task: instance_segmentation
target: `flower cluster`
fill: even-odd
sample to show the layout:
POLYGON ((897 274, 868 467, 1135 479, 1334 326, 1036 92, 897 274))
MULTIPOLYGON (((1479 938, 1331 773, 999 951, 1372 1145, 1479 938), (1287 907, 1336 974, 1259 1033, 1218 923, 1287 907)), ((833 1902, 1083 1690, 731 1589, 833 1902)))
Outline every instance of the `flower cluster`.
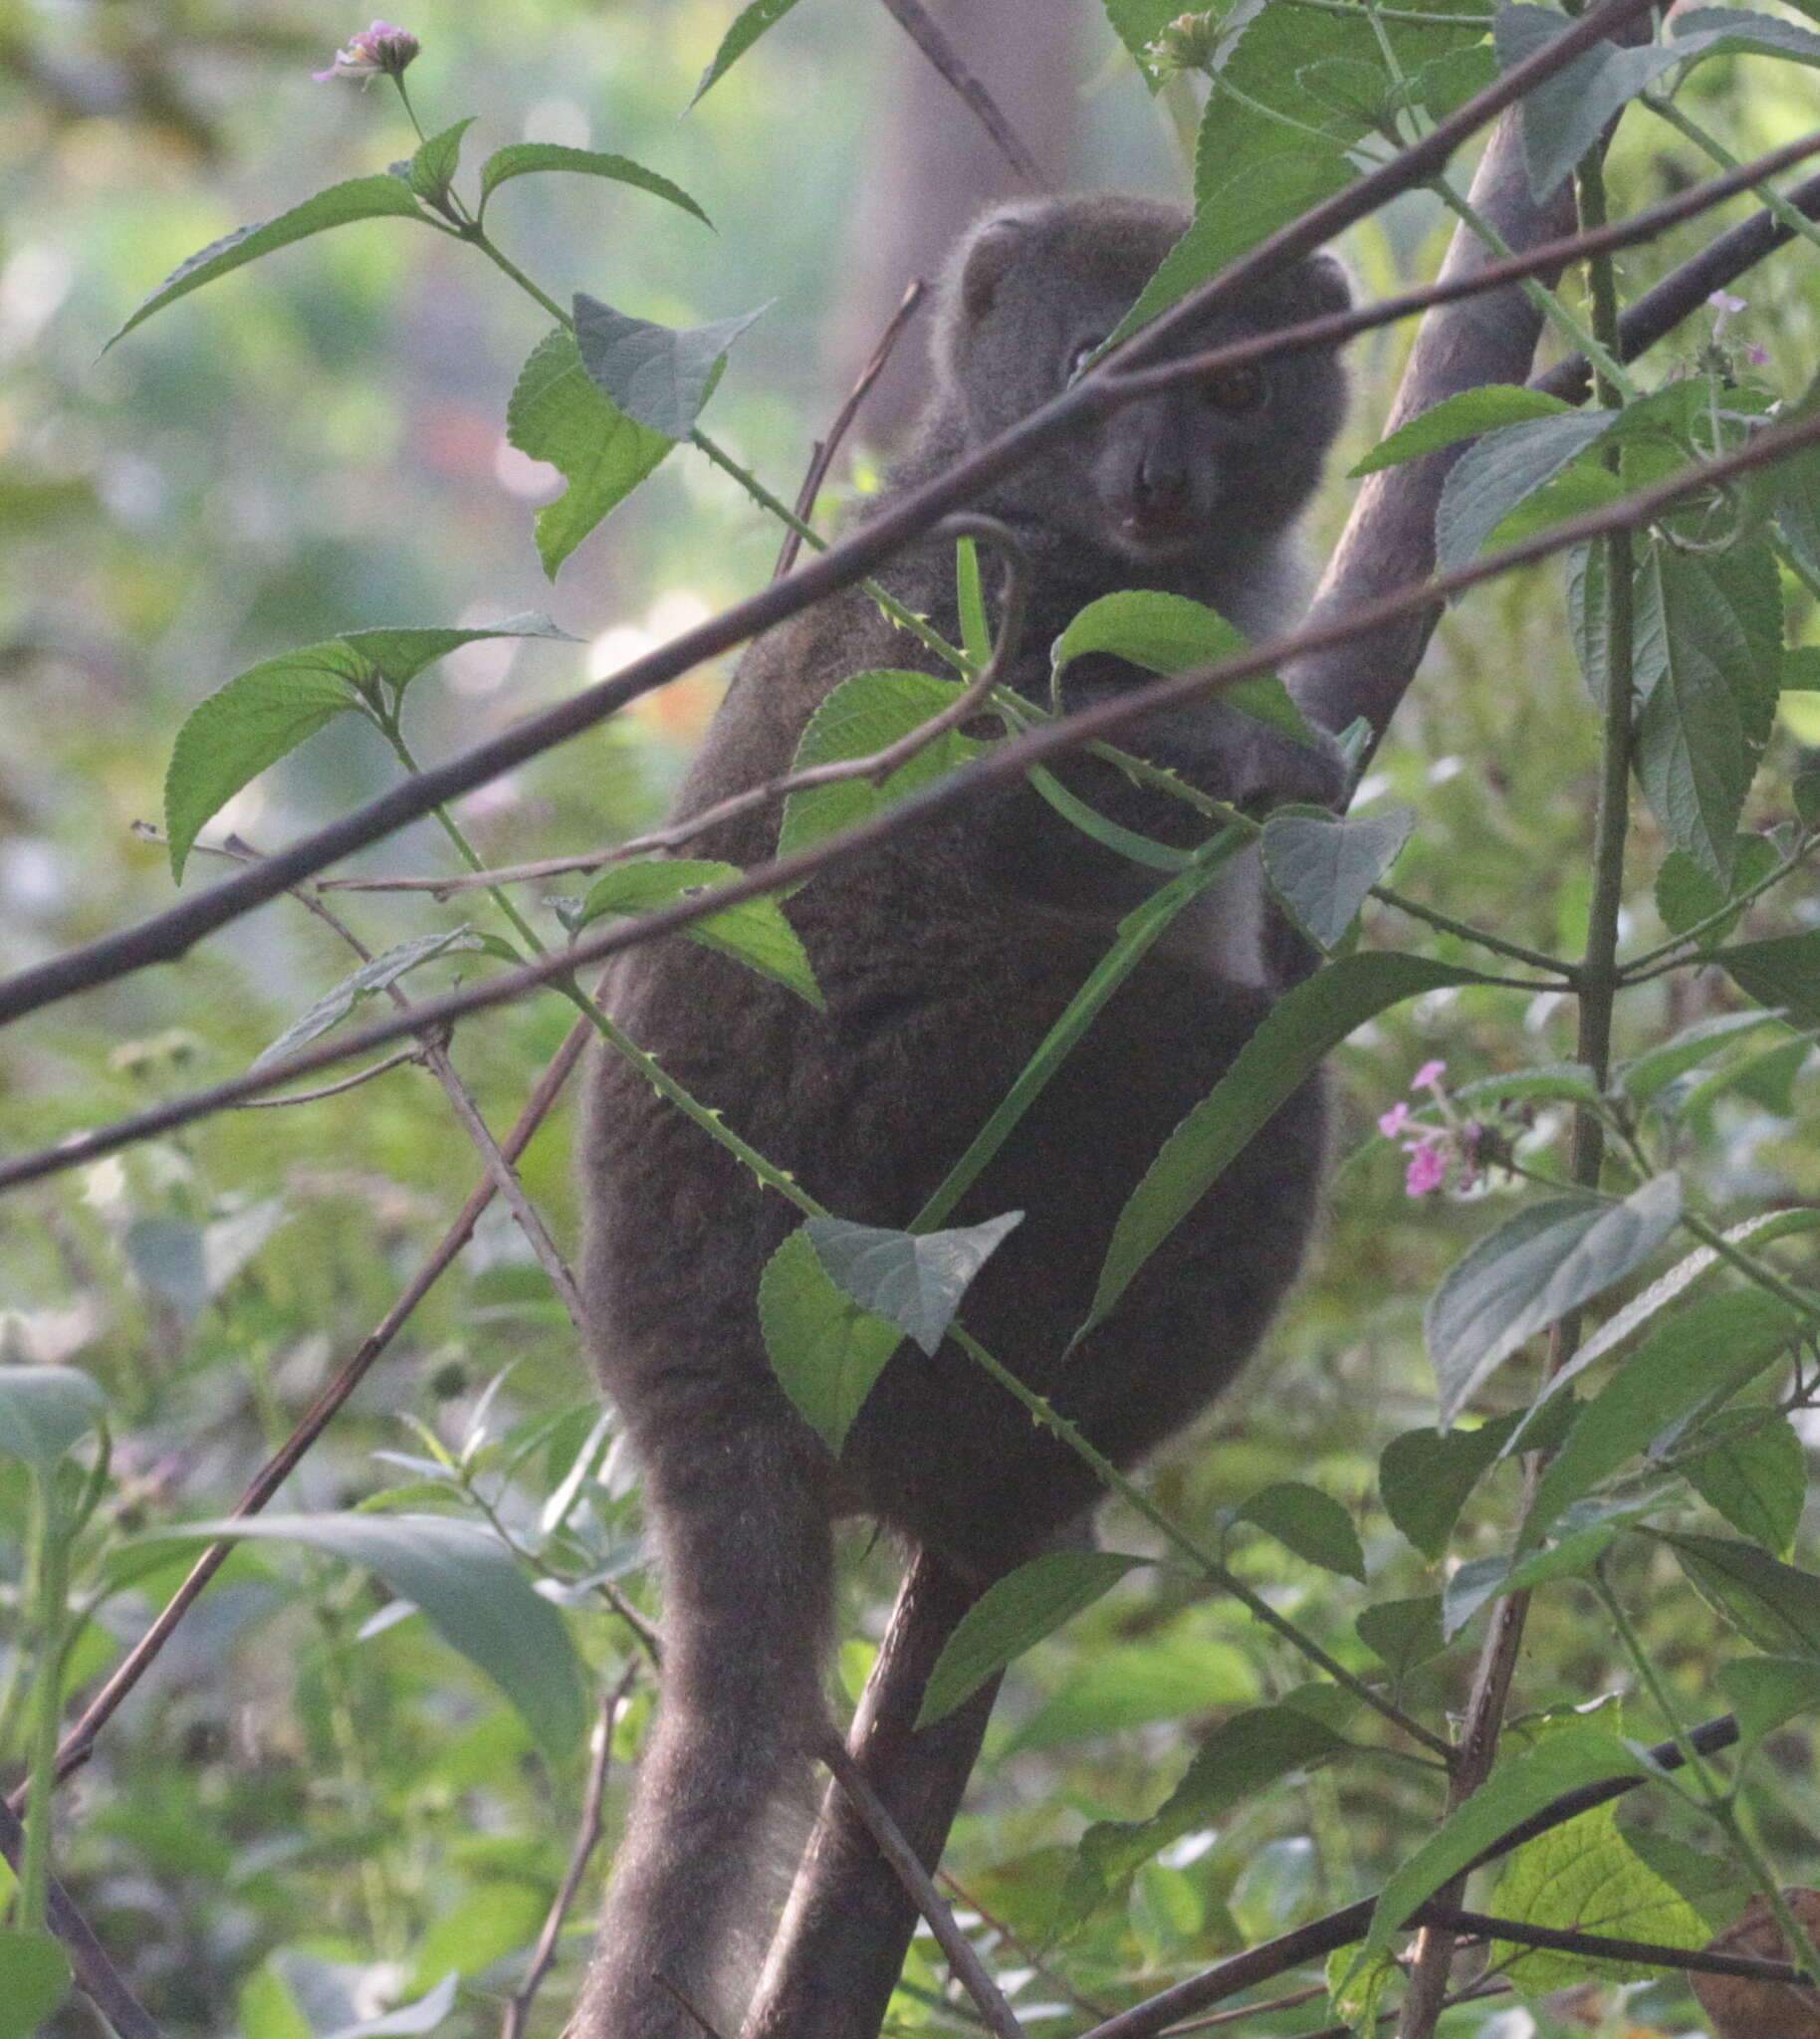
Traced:
POLYGON ((1157 37, 1144 51, 1145 62, 1160 77, 1168 77, 1183 71, 1210 69, 1220 40, 1220 23, 1212 11, 1204 13, 1184 13, 1165 25, 1157 37))
POLYGON ((319 83, 343 76, 368 80, 380 76, 399 77, 421 49, 418 39, 407 31, 376 19, 367 30, 353 36, 345 49, 338 50, 332 68, 312 74, 319 83))
MULTIPOLYGON (((1719 341, 1728 321, 1747 310, 1747 300, 1723 290, 1717 290, 1708 295, 1706 303, 1714 309, 1716 315, 1713 323, 1712 338, 1715 344, 1719 341)), ((1767 349, 1757 344, 1748 344, 1743 349, 1744 356, 1751 364, 1761 366, 1769 362, 1770 356, 1767 349)))
POLYGON ((1431 1195, 1445 1187, 1458 1170, 1457 1188, 1467 1189, 1477 1185, 1484 1167, 1482 1152, 1486 1128, 1477 1121, 1463 1119, 1454 1108, 1442 1081, 1446 1071, 1446 1062, 1433 1058, 1416 1070, 1410 1086, 1410 1097, 1426 1090, 1441 1121, 1419 1116, 1406 1098, 1400 1099, 1378 1118, 1378 1130, 1387 1138, 1400 1139, 1407 1159, 1405 1193, 1412 1198, 1431 1195))

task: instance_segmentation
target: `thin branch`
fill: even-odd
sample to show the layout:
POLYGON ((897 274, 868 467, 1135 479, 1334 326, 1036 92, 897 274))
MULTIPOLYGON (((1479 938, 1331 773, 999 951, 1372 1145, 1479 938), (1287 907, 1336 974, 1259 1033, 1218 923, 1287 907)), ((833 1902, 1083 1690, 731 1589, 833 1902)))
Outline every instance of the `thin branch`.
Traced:
POLYGON ((605 1781, 610 1766, 612 1737, 617 1715, 638 1677, 640 1666, 635 1659, 601 1702, 577 1830, 566 1871, 535 1945, 524 1981, 508 2000, 502 2020, 500 2039, 523 2039, 536 1996, 554 1963, 562 1930, 601 1835, 605 1781))
MULTIPOLYGON (((922 278, 911 279, 901 302, 884 329, 875 347, 825 436, 815 442, 796 504, 797 518, 806 522, 833 459, 863 401, 887 363, 905 328, 926 295, 927 285, 922 278)), ((773 575, 774 582, 793 569, 800 550, 801 534, 793 528, 787 532, 773 575)))
POLYGON ((1645 1963, 1682 1971, 1730 1975, 1765 1982, 1803 1984, 1807 1974, 1789 1962, 1749 1956, 1729 1955, 1516 1922, 1475 1912, 1431 1905, 1424 1910, 1428 1925, 1479 1940, 1503 1939, 1512 1943, 1618 1961, 1645 1963))
MULTIPOLYGON (((1125 400, 1103 368, 1086 376, 962 462, 905 495, 797 570, 600 682, 399 786, 231 880, 122 930, 18 973, 0 985, 0 1024, 152 962, 173 961, 204 936, 366 844, 596 725, 628 702, 870 573, 908 541, 1063 436, 1104 404, 1125 400)), ((1400 195, 1431 180, 1461 143, 1621 24, 1643 14, 1652 0, 1604 0, 1440 122, 1423 137, 1243 255, 1108 357, 1108 365, 1127 371, 1147 362, 1191 324, 1400 195)))
MULTIPOLYGON (((118 2039, 162 2039, 160 2028, 136 1999, 62 1884, 52 1875, 46 1882, 46 1923, 67 1953, 75 1981, 113 2027, 118 2039)), ((21 1869, 25 1842, 24 1828, 13 1806, 0 1798, 0 1853, 16 1874, 21 1869)))
POLYGON ((930 16, 920 0, 882 0, 884 4, 941 77, 977 117, 1012 169, 1037 190, 1050 189, 1047 180, 983 84, 964 62, 939 23, 930 16))
POLYGON ((738 879, 686 896, 665 909, 585 936, 566 950, 415 1006, 409 1018, 394 1018, 313 1045, 286 1059, 0 1165, 0 1191, 38 1180, 220 1110, 345 1059, 365 1055, 408 1033, 519 999, 539 987, 622 951, 678 930, 737 903, 796 884, 831 862, 920 824, 994 787, 1022 779, 1029 767, 1068 753, 1167 707, 1199 700, 1308 651, 1328 649, 1501 574, 1614 532, 1644 526, 1684 497, 1764 467, 1820 442, 1820 412, 1768 428, 1737 449, 1443 574, 1398 588, 1348 614, 1260 643, 1212 665, 1135 687, 1003 744, 858 823, 801 851, 754 866, 738 879))
POLYGON ((275 1109, 318 1102, 359 1087, 399 1066, 424 1063, 424 1055, 420 1048, 406 1047, 361 1070, 336 1081, 313 1089, 247 1100, 239 1109, 275 1109))
MULTIPOLYGON (((1369 1929, 1376 1900, 1364 1899, 1235 1956, 1091 2029, 1082 2039, 1151 2039, 1191 2016, 1363 1938, 1369 1929)), ((1516 1825, 1467 1864, 1464 1875, 1504 1857, 1524 1843, 1639 1787, 1646 1780, 1634 1773, 1574 1788, 1516 1825)), ((1726 1714, 1701 1724, 1687 1738, 1701 1754, 1709 1754, 1733 1744, 1739 1737, 1735 1717, 1726 1714)), ((1672 1770, 1682 1767, 1686 1759, 1680 1746, 1672 1740, 1653 1745, 1646 1753, 1653 1767, 1672 1770)), ((1400 1927, 1421 1926, 1431 1917, 1426 1905, 1398 1924, 1400 1927)))
POLYGON ((939 1882, 948 1888, 960 1905, 978 1915, 983 1924, 1013 1949, 1021 1962, 1049 1987, 1067 1998, 1079 2009, 1096 2020, 1102 2020, 1109 2014, 1105 2007, 1079 1992, 1065 1975, 1047 1964, 1040 1953, 1004 1921, 996 1916, 945 1869, 939 1872, 939 1882))
POLYGON ((1025 2039, 1020 2024, 989 1970, 958 1926, 953 1915, 896 1822, 842 1742, 831 1734, 820 1755, 857 1811, 874 1842, 933 1932, 955 1976, 971 1996, 988 2028, 1001 2039, 1025 2039))
MULTIPOLYGON (((232 1513, 237 1518, 257 1514, 265 1507, 468 1242, 478 1221, 497 1193, 496 1179, 490 1173, 477 1184, 440 1242, 393 1305, 322 1393, 296 1429, 251 1481, 232 1513)), ((59 1749, 57 1775, 60 1782, 88 1760, 98 1735, 164 1647, 174 1629, 234 1547, 230 1539, 209 1544, 149 1628, 115 1668, 65 1737, 59 1749)), ((507 1161, 517 1161, 552 1108, 593 1032, 587 1022, 577 1020, 543 1073, 501 1150, 507 1161)))

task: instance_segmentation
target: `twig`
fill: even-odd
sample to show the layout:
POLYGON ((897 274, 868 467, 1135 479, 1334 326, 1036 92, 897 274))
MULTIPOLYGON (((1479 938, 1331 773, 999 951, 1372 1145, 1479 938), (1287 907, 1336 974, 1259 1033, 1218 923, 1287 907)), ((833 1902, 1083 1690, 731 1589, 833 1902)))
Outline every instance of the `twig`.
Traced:
MULTIPOLYGON (((255 1475, 232 1513, 237 1518, 260 1513, 465 1246, 481 1216, 498 1193, 495 1178, 489 1173, 475 1186, 453 1223, 396 1302, 338 1373, 281 1448, 255 1475)), ((233 1542, 222 1539, 208 1546, 148 1629, 117 1666, 66 1735, 58 1752, 57 1778, 60 1782, 88 1760, 99 1732, 138 1683, 183 1616, 230 1553, 233 1542)), ((585 1021, 576 1022, 552 1058, 501 1149, 508 1161, 518 1160, 554 1104, 593 1032, 585 1021)))
MULTIPOLYGON (((1091 2029, 1082 2039, 1153 2039, 1182 2020, 1364 1937, 1370 1926, 1376 1900, 1366 1899, 1328 1914, 1269 1941, 1249 1949, 1091 2029)), ((1504 1857, 1529 1840, 1639 1787, 1646 1780, 1634 1773, 1574 1788, 1513 1827, 1467 1864, 1465 1874, 1504 1857)), ((1701 1724, 1687 1738, 1700 1753, 1706 1755, 1733 1744, 1737 1738, 1736 1717, 1726 1714, 1701 1724)), ((1682 1767, 1687 1757, 1673 1740, 1655 1744, 1646 1752, 1651 1766, 1671 1770, 1682 1767)), ((1430 1918, 1426 1904, 1398 1926, 1420 1926, 1430 1918)))
POLYGON ((1079 2009, 1097 2021, 1109 2015, 1105 2007, 1078 1991, 1065 1975, 1045 1963, 1041 1955, 1010 1926, 996 1916, 946 1870, 940 1870, 939 1880, 962 1906, 978 1915, 982 1922, 1015 1951, 1021 1961, 1048 1986, 1066 1997, 1079 2009))
POLYGON ((1804 1972, 1787 1961, 1726 1954, 1541 1926, 1432 1904, 1424 1908, 1427 1925, 1477 1939, 1494 1939, 1603 1959, 1651 1964, 1683 1971, 1731 1975, 1766 1982, 1799 1984, 1808 1980, 1804 1972))
POLYGON ((840 1739, 830 1735, 820 1754, 861 1817, 874 1842, 933 1932, 955 1976, 971 1996, 988 2028, 1001 2039, 1025 2039, 1021 2025, 984 1962, 957 1925, 953 1915, 892 1816, 840 1739))
MULTIPOLYGON (((136 1999, 63 1886, 53 1874, 46 1882, 46 1923, 67 1953, 75 1981, 113 2027, 118 2039, 162 2039, 160 2028, 136 1999)), ((25 1841, 24 1827, 12 1806, 0 1799, 0 1854, 17 1874, 21 1867, 25 1841)))
POLYGON ((638 1677, 640 1666, 635 1659, 614 1687, 602 1699, 576 1836, 564 1877, 535 1945, 524 1981, 508 2000, 502 2021, 500 2039, 523 2039, 535 1998, 553 1964, 563 1927, 601 1835, 605 1780, 610 1766, 612 1737, 618 1711, 638 1677))
POLYGON ((1513 569, 1610 534, 1646 525, 1681 499, 1820 443, 1820 412, 1768 428, 1737 449, 1447 572, 1392 591, 1342 617, 1263 642, 1209 666, 1137 686, 1003 744, 851 827, 793 854, 754 866, 738 879, 687 896, 661 910, 585 936, 568 949, 414 1007, 410 1019, 394 1018, 313 1045, 286 1059, 0 1165, 0 1191, 47 1177, 291 1082, 341 1060, 367 1054, 407 1033, 513 1001, 555 979, 704 919, 736 903, 796 885, 818 869, 1024 774, 1032 766, 1065 754, 1164 708, 1205 698, 1304 652, 1327 649, 1513 569))
MULTIPOLYGON (((921 485, 797 570, 600 682, 461 755, 410 779, 233 879, 126 928, 27 969, 0 984, 0 1024, 150 963, 175 960, 200 938, 366 844, 594 726, 626 703, 868 574, 909 540, 1061 437, 1102 406, 1136 397, 1129 376, 1121 392, 1104 369, 1087 375, 955 467, 921 485)), ((1140 365, 1212 310, 1439 172, 1459 144, 1617 27, 1643 13, 1652 0, 1604 0, 1434 126, 1430 132, 1239 258, 1108 357, 1124 371, 1140 365)))
MULTIPOLYGON (((900 303, 886 325, 871 355, 825 436, 814 444, 796 506, 797 518, 806 521, 834 456, 861 405, 889 359, 904 329, 922 302, 927 286, 921 278, 911 280, 900 303)), ((773 576, 774 581, 786 575, 796 563, 801 543, 800 533, 792 528, 786 534, 773 576)))
POLYGON ((882 0, 884 4, 941 77, 974 113, 1013 169, 1037 190, 1048 189, 1046 179, 981 81, 967 66, 950 42, 944 29, 928 14, 920 0, 882 0))
POLYGON ((354 1089, 397 1067, 407 1064, 422 1064, 424 1056, 420 1048, 410 1047, 401 1049, 373 1064, 337 1081, 312 1089, 275 1096, 250 1099, 238 1109, 274 1109, 317 1102, 354 1089))

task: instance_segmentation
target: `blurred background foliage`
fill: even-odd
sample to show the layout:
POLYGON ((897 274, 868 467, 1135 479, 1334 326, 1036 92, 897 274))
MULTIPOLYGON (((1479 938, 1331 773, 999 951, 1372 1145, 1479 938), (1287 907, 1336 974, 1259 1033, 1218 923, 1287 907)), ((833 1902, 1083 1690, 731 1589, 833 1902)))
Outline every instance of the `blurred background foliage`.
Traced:
MULTIPOLYGON (((130 825, 156 816, 172 734, 196 701, 259 657, 362 624, 480 622, 544 606, 581 643, 473 646, 415 684, 407 721, 421 759, 470 744, 761 584, 780 535, 726 479, 684 448, 547 585, 530 533, 550 476, 504 443, 504 400, 545 322, 470 250, 381 221, 336 231, 206 289, 103 355, 104 339, 178 261, 232 227, 409 152, 392 92, 311 80, 360 23, 317 4, 17 3, 0 8, 0 952, 17 967, 167 903, 168 864, 130 825)), ((361 1638, 384 1597, 361 1572, 275 1548, 234 1558, 64 1795, 57 1865, 172 2039, 320 2035, 458 1972, 454 2033, 494 2030, 574 1831, 580 1776, 548 1768, 515 1715, 417 1620, 361 1638)), ((806 0, 685 118, 734 0, 422 0, 405 23, 425 46, 410 81, 427 129, 473 112, 486 147, 525 137, 623 151, 685 185, 718 233, 634 191, 581 179, 526 179, 489 216, 539 281, 677 326, 773 304, 735 355, 709 424, 786 497, 907 276, 866 221, 961 217, 986 196, 886 147, 931 89, 897 27, 863 0, 806 0)), ((8 1359, 78 1364, 108 1388, 117 1431, 109 1526, 121 1533, 220 1513, 434 1244, 479 1167, 432 1081, 408 1068, 310 1107, 220 1117, 10 1201, 0 1228, 0 1340, 8 1359)), ((1447 1265, 1488 1223, 1477 1197, 1407 1201, 1399 1154, 1371 1125, 1431 1054, 1459 1079, 1571 1052, 1571 1012, 1556 1001, 1480 990, 1435 997, 1369 1029, 1339 1056, 1338 1172, 1318 1262, 1245 1387, 1154 1474, 1165 1504, 1195 1525, 1274 1478, 1311 1479, 1353 1510, 1381 1599, 1436 1583, 1375 1502, 1375 1459, 1390 1435, 1433 1420, 1419 1310, 1447 1265)), ((1423 818, 1396 882, 1436 906, 1546 949, 1579 942, 1596 745, 1550 570, 1480 590, 1451 613, 1363 797, 1413 799, 1423 818)), ((962 1888, 1033 1945, 1083 1821, 1153 1810, 1210 1713, 1286 1689, 1300 1674, 1229 1608, 1161 1571, 1139 1575, 1016 1670, 951 1858, 962 1888)), ((292 1483, 282 1506, 341 1508, 410 1476, 374 1451, 418 1452, 407 1416, 456 1445, 497 1374, 479 1478, 509 1522, 533 1517, 595 1420, 575 1341, 514 1227, 497 1211, 292 1483)), ((1434 1814, 1433 1781, 1397 1765, 1354 1763, 1258 1801, 1141 1872, 1129 1905, 1037 1967, 1000 1947, 1037 2030, 1081 2017, 1058 1976, 1100 2004, 1372 1888, 1434 1814)), ((57 1008, 0 1038, 3 1144, 19 1150, 237 1071, 350 963, 327 930, 280 902, 170 966, 57 1008)), ((1073 183, 1181 190, 1170 133, 1093 6, 949 6, 954 34, 999 37, 986 77, 1073 183), (1019 76, 1060 48, 1069 93, 1022 107, 1019 76)), ((717 695, 710 670, 464 802, 462 817, 492 862, 583 849, 652 821, 717 695)), ((1729 1098, 1685 1135, 1709 1189, 1815 1198, 1820 1154, 1789 1131, 1814 1075, 1729 1098)), ((372 735, 346 718, 237 799, 225 821, 270 847, 373 794, 394 770, 372 735)), ((1811 73, 1748 61, 1704 68, 1684 103, 1744 156, 1814 123, 1811 73)), ((1792 392, 1820 358, 1820 290, 1805 246, 1753 274, 1726 340, 1768 348, 1763 380, 1792 392)), ((1522 1676, 1522 1706, 1588 1699, 1617 1681, 1608 1637, 1572 1586, 1541 1597, 1522 1676)), ((465 1024, 455 1059, 502 1131, 568 1024, 549 999, 465 1024)), ((1244 1531, 1236 1562, 1349 1663, 1362 1595, 1244 1531)), ((1448 229, 1422 196, 1358 231, 1344 252, 1370 293, 1432 275, 1448 229)), ((1636 1576, 1652 1644, 1702 1712, 1721 1644, 1705 1610, 1636 1576)), ((1317 550, 1344 520, 1344 467, 1376 439, 1407 334, 1359 345, 1357 413, 1311 532, 1317 550)), ((1626 210, 1702 173, 1687 144, 1637 111, 1625 121, 1611 175, 1626 210)), ((88 1692, 177 1577, 176 1561, 104 1603, 69 1668, 73 1696, 88 1692)), ((1820 1809, 1798 1734, 1751 1807, 1792 1874, 1820 1809)), ((639 1595, 630 1469, 614 1455, 583 1508, 639 1595)), ((574 1218, 563 1112, 525 1160, 528 1188, 567 1244, 574 1218)), ((1626 1001, 1627 1044, 1699 1016, 1717 989, 1678 975, 1626 1001)), ((341 902, 373 949, 461 917, 408 894, 341 902)), ((1574 2009, 1575 2028, 1688 2029, 1687 1998, 1670 1990, 1574 2009)), ((854 1535, 845 1633, 878 1635, 894 1567, 854 1535)), ((1474 1632, 1408 1681, 1418 1712, 1463 1700, 1474 1632)), ((590 1882, 533 2029, 557 2032, 592 1919, 590 1882)), ((446 869, 442 842, 419 827, 367 854, 369 872, 446 869)), ((1702 221, 1622 263, 1635 292, 1715 230, 1702 221)), ((626 1662, 625 1630, 589 1611, 574 1630, 603 1680, 626 1662)), ((1492 1482, 1459 1554, 1497 1548, 1515 1487, 1492 1482)), ((920 1939, 900 2013, 929 2020, 938 1971, 920 1939)), ((16 1578, 17 1469, 0 1463, 4 1567, 16 1578)), ((878 471, 865 416, 837 476, 878 471)), ((1708 342, 1704 319, 1663 349, 1663 373, 1708 342)), ((1790 587, 1793 641, 1820 641, 1810 604, 1790 587)), ((1381 914, 1368 937, 1418 946, 1419 931, 1381 914)), ((856 1694, 871 1646, 852 1642, 840 1669, 856 1694)), ((1307 2031, 1320 2003, 1253 2027, 1307 2031)), ((1106 1541, 1146 1548, 1139 1525, 1114 1520, 1106 1541)))

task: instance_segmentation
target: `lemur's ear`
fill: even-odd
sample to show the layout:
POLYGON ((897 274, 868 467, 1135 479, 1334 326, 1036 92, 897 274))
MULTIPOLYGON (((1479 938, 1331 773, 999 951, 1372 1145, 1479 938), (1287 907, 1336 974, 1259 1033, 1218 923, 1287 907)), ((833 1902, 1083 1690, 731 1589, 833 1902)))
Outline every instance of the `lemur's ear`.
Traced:
POLYGON ((1327 316, 1348 310, 1353 302, 1351 278, 1344 264, 1330 252, 1322 251, 1308 258, 1302 269, 1310 305, 1309 316, 1327 316))
POLYGON ((977 324, 990 310, 1000 285, 1015 259, 1026 232, 1024 223, 1015 216, 999 214, 985 219, 962 250, 958 301, 968 322, 977 324))

